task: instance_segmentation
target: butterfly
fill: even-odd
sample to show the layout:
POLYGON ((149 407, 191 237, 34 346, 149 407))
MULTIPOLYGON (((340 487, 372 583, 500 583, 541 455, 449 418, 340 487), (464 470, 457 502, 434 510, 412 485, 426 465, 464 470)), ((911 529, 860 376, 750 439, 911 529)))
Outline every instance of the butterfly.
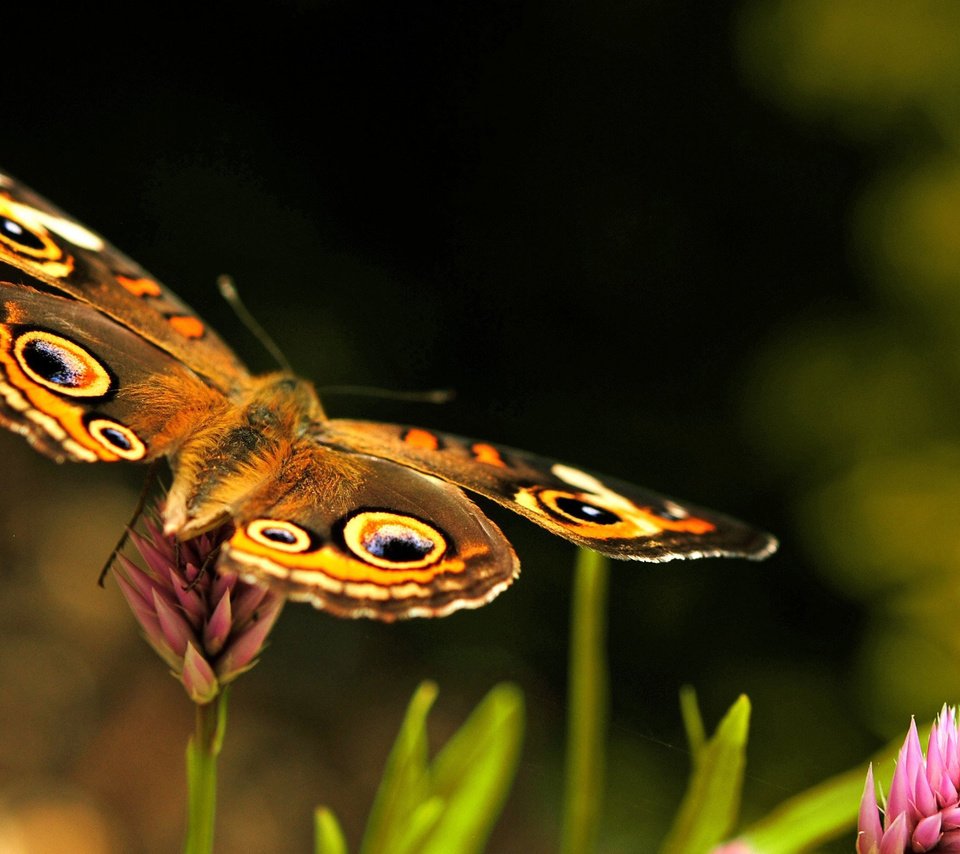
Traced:
POLYGON ((173 475, 161 518, 165 532, 183 541, 232 521, 234 528, 217 557, 217 567, 339 616, 382 619, 441 616, 488 602, 517 578, 520 564, 508 540, 463 490, 494 500, 569 541, 613 557, 649 561, 719 556, 761 559, 775 551, 777 540, 736 520, 592 472, 499 445, 417 427, 328 418, 312 384, 286 371, 254 376, 223 341, 174 294, 103 239, 12 178, 0 173, 0 425, 24 436, 36 450, 57 461, 106 462, 167 460, 173 475))

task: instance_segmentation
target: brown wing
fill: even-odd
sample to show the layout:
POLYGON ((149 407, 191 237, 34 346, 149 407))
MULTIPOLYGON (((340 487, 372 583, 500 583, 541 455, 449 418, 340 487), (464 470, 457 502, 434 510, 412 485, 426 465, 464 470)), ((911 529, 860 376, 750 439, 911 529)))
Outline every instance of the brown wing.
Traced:
POLYGON ((290 599, 305 601, 339 616, 372 618, 387 621, 412 617, 442 616, 462 608, 475 608, 489 601, 512 582, 520 570, 514 552, 500 531, 457 487, 389 461, 305 442, 286 462, 275 480, 265 481, 259 493, 248 496, 233 511, 237 529, 224 548, 218 565, 283 591, 290 599))
POLYGON ((56 294, 87 304, 183 363, 215 387, 227 391, 243 381, 249 372, 230 349, 188 306, 146 272, 100 237, 12 178, 0 173, 0 280, 56 294))
POLYGON ((37 450, 57 460, 94 461, 141 460, 162 455, 200 425, 207 423, 229 405, 224 395, 201 379, 175 357, 81 301, 0 279, 0 425, 24 435, 37 450))
POLYGON ((645 489, 555 461, 505 447, 414 427, 335 419, 323 424, 322 441, 392 460, 439 477, 494 500, 568 540, 613 557, 651 561, 714 556, 734 556, 761 559, 772 553, 778 545, 773 537, 732 518, 645 489))

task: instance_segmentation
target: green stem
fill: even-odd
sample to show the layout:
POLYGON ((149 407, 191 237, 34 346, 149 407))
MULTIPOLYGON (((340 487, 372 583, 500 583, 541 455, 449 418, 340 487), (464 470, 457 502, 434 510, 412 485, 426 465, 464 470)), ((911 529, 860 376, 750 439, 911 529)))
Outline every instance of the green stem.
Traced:
POLYGON ((604 557, 592 551, 580 550, 576 566, 569 659, 568 720, 566 775, 561 850, 562 854, 586 854, 595 851, 602 803, 605 754, 608 678, 605 652, 608 569, 604 557))
POLYGON ((226 727, 227 691, 222 691, 213 702, 196 706, 195 731, 188 744, 186 753, 188 792, 188 817, 184 850, 185 854, 212 854, 213 848, 216 800, 217 760, 221 751, 226 727))

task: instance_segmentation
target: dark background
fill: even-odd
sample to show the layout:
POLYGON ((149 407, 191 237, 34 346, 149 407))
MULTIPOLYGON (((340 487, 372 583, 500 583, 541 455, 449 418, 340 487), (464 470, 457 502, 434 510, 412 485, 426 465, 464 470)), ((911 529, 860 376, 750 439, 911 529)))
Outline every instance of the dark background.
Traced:
MULTIPOLYGON (((181 11, 157 7, 122 19, 81 17, 3 26, 10 44, 0 165, 134 257, 197 309, 257 371, 275 367, 215 293, 215 277, 230 272, 250 308, 301 373, 319 384, 372 384, 392 389, 454 388, 458 397, 444 407, 327 395, 328 413, 414 423, 501 442, 600 470, 749 520, 780 535, 782 552, 765 564, 726 560, 612 566, 610 620, 612 755, 603 851, 650 851, 677 806, 689 765, 676 697, 682 683, 696 686, 710 727, 741 691, 754 701, 747 816, 861 760, 879 741, 849 711, 845 678, 863 614, 811 572, 790 506, 791 483, 756 440, 766 429, 744 401, 757 393, 757 355, 816 307, 856 304, 861 275, 850 265, 846 219, 870 158, 829 129, 792 119, 763 98, 737 69, 737 4, 638 2, 433 4, 301 3, 263 4, 253 13, 225 3, 181 11)), ((340 621, 301 605, 286 608, 259 667, 236 685, 224 761, 220 816, 223 850, 305 851, 312 805, 330 803, 356 841, 404 703, 421 678, 438 680, 437 737, 447 735, 494 682, 515 679, 527 694, 529 724, 520 774, 491 852, 553 851, 558 830, 573 548, 497 508, 490 508, 520 554, 524 574, 512 589, 481 611, 395 626, 340 621)), ((4 714, 34 719, 36 748, 8 744, 0 756, 8 809, 21 817, 45 801, 79 810, 116 849, 158 851, 176 846, 182 805, 181 752, 191 725, 189 701, 140 640, 114 586, 96 591, 95 578, 136 499, 140 469, 55 467, 7 435, 0 443, 7 478, 0 505, 10 618, 7 645, 22 651, 3 678, 4 714), (57 688, 30 688, 36 655, 57 688)))

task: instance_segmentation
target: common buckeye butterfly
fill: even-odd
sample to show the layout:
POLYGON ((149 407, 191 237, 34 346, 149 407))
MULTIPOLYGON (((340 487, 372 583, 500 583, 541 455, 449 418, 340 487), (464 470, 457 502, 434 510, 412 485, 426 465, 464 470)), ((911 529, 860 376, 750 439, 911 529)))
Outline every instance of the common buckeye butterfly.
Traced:
POLYGON ((613 557, 649 561, 716 556, 764 558, 776 549, 776 540, 731 518, 574 467, 501 446, 416 427, 327 418, 312 384, 284 371, 254 377, 225 343, 170 291, 95 234, 10 177, 0 174, 0 424, 24 436, 38 451, 58 461, 146 461, 167 457, 173 477, 162 515, 165 532, 184 541, 231 520, 236 527, 217 558, 219 567, 340 616, 384 619, 443 615, 487 603, 514 580, 520 568, 514 551, 500 531, 461 490, 466 489, 496 501, 566 539, 613 557))

